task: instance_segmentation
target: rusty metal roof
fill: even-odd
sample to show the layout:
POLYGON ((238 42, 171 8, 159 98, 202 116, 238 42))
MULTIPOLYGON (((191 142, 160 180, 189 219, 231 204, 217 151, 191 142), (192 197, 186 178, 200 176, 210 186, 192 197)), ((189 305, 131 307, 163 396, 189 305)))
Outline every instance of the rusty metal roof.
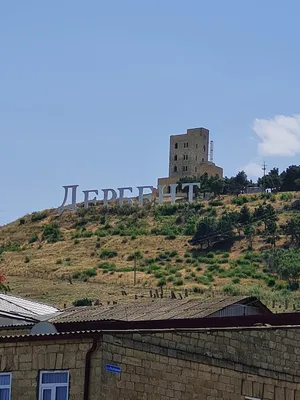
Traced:
POLYGON ((264 307, 256 298, 245 296, 220 297, 201 299, 184 299, 180 300, 174 299, 156 299, 136 301, 131 303, 112 305, 105 305, 82 307, 75 307, 65 311, 58 315, 48 320, 54 324, 65 323, 87 322, 98 321, 135 321, 181 319, 188 319, 203 318, 213 314, 225 308, 234 304, 241 303, 245 304, 255 302, 260 304, 264 307))

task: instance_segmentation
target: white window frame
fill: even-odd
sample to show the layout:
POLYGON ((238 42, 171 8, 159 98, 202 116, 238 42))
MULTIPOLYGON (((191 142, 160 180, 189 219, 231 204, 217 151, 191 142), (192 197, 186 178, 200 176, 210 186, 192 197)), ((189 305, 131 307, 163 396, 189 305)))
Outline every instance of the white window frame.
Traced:
POLYGON ((51 389, 52 394, 51 399, 51 400, 55 400, 56 390, 57 387, 66 387, 67 389, 67 400, 69 399, 69 380, 70 376, 68 370, 42 370, 40 371, 39 382, 39 400, 43 400, 43 393, 44 389, 51 389), (67 383, 42 383, 42 380, 43 374, 53 374, 56 373, 67 373, 67 383))
POLYGON ((10 382, 9 385, 0 385, 0 390, 3 389, 9 389, 9 400, 11 399, 11 391, 12 377, 12 373, 10 372, 2 372, 1 371, 0 376, 7 376, 7 374, 10 378, 10 382))

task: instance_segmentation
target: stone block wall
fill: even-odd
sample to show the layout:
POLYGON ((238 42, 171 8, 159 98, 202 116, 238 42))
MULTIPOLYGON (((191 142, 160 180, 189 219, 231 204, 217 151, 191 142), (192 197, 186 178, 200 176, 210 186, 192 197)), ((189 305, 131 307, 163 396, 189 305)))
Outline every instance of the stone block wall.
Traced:
POLYGON ((39 372, 42 370, 60 370, 65 369, 70 371, 70 400, 83 400, 83 390, 85 357, 86 353, 91 346, 91 340, 72 339, 67 341, 54 341, 52 340, 40 342, 32 341, 16 343, 0 343, 0 368, 1 372, 12 372, 12 400, 33 400, 38 399, 38 392, 39 372))
MULTIPOLYGON (((293 328, 257 328, 253 329, 225 329, 197 332, 180 332, 172 331, 157 333, 105 333, 99 339, 98 345, 91 358, 90 400, 169 400, 173 399, 184 400, 243 400, 246 396, 269 400, 300 400, 300 329, 293 328), (107 364, 120 368, 120 373, 107 371, 107 364)), ((32 400, 37 399, 39 376, 41 370, 65 369, 70 371, 70 400, 83 400, 83 395, 86 353, 92 347, 92 338, 76 337, 72 339, 50 339, 12 343, 0 343, 0 370, 12 372, 12 400, 32 400)))
POLYGON ((287 329, 269 330, 264 328, 253 330, 228 330, 203 333, 162 333, 150 335, 140 334, 104 335, 103 347, 103 367, 101 377, 101 399, 137 399, 167 399, 232 400, 239 400, 244 399, 248 396, 260 399, 279 400, 300 400, 300 379, 299 366, 300 334, 298 329, 287 329), (121 375, 105 371, 104 367, 106 363, 121 367, 121 375))

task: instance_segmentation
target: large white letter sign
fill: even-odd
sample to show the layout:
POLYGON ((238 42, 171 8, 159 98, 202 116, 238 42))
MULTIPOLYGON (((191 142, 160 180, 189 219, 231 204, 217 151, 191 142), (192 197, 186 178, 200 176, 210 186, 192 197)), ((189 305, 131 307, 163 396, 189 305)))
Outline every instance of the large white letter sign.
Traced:
POLYGON ((76 195, 77 187, 80 185, 71 185, 67 186, 63 186, 64 190, 65 188, 65 192, 64 199, 62 204, 58 209, 58 213, 61 214, 64 210, 69 209, 74 211, 75 209, 76 211, 76 195), (71 204, 67 205, 65 205, 68 197, 68 193, 69 189, 72 189, 71 204))
POLYGON ((118 188, 119 192, 119 206, 121 207, 123 204, 124 200, 126 200, 131 204, 132 204, 132 200, 126 197, 124 197, 124 194, 125 190, 129 190, 132 194, 132 187, 125 187, 121 188, 118 188))
POLYGON ((159 199, 158 203, 161 204, 165 203, 164 202, 164 197, 171 197, 171 204, 175 204, 176 196, 176 189, 178 186, 178 184, 170 184, 170 192, 165 194, 163 192, 165 185, 158 185, 158 189, 159 199))
POLYGON ((96 193, 94 194, 98 195, 98 190, 85 190, 83 191, 84 195, 84 208, 87 209, 89 205, 89 204, 94 203, 97 199, 95 196, 94 199, 89 199, 89 193, 96 193))
POLYGON ((186 183, 182 184, 182 189, 184 189, 186 187, 188 187, 189 188, 188 193, 188 201, 191 202, 193 201, 193 189, 195 186, 199 188, 200 188, 200 183, 186 183))
POLYGON ((118 199, 117 198, 117 192, 113 189, 109 188, 111 189, 102 189, 102 190, 104 194, 103 204, 106 206, 110 200, 111 201, 118 199), (111 197, 112 198, 108 199, 108 194, 111 193, 111 197))
POLYGON ((153 190, 153 186, 141 186, 137 187, 137 188, 139 192, 138 199, 138 203, 141 207, 143 205, 143 201, 144 189, 148 189, 151 190, 151 194, 153 190))

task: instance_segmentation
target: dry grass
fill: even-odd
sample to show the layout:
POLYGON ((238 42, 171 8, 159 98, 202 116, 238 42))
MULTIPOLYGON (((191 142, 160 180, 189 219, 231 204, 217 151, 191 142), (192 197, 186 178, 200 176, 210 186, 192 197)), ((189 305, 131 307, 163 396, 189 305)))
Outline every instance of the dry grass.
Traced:
MULTIPOLYGON (((18 243, 21 247, 21 251, 5 252, 1 255, 0 269, 8 278, 13 293, 38 299, 61 306, 65 304, 70 305, 75 298, 89 297, 103 301, 118 300, 122 298, 121 289, 125 289, 129 298, 139 295, 147 296, 150 288, 156 287, 158 281, 153 275, 142 272, 137 272, 137 287, 133 287, 133 272, 118 272, 118 269, 133 267, 133 261, 128 261, 128 256, 137 250, 141 251, 144 258, 155 258, 162 252, 169 250, 176 250, 179 258, 184 259, 184 254, 190 251, 189 237, 181 236, 173 240, 167 240, 165 236, 139 236, 133 241, 130 237, 114 236, 109 236, 100 239, 100 248, 96 235, 89 238, 79 238, 75 245, 72 236, 75 232, 74 224, 82 218, 75 213, 66 212, 58 218, 55 210, 45 210, 46 218, 32 223, 30 215, 24 217, 24 223, 20 225, 20 219, 0 229, 0 245, 11 243, 18 243), (42 240, 41 233, 44 225, 57 220, 64 235, 64 241, 49 244, 42 240), (108 260, 116 265, 117 270, 113 273, 105 273, 97 267, 100 261, 99 254, 103 249, 113 250, 117 252, 117 256, 108 260), (95 268, 98 274, 94 277, 90 278, 88 282, 81 282, 73 279, 71 284, 68 278, 74 273, 88 268, 95 268), (38 237, 36 242, 29 244, 30 238, 37 233, 38 237)), ((241 257, 247 245, 245 240, 235 241, 230 253, 230 260, 241 257)), ((231 203, 232 197, 222 197, 223 206, 215 207, 219 216, 224 210, 233 211, 241 208, 231 203)), ((199 275, 203 274, 205 269, 197 272, 194 267, 185 263, 175 264, 174 258, 171 265, 180 265, 180 272, 183 278, 193 272, 199 275)), ((210 286, 216 290, 230 282, 230 278, 217 278, 210 286)), ((259 251, 266 246, 262 238, 256 237, 254 241, 254 249, 259 251)), ((127 217, 110 215, 108 219, 109 224, 113 226, 127 217)), ((149 228, 154 227, 159 223, 150 213, 145 220, 149 228)), ((86 224, 87 231, 93 231, 99 228, 99 221, 91 221, 86 224)), ((274 202, 270 202, 276 209, 281 210, 286 202, 280 200, 279 194, 274 202)), ((263 202, 258 199, 246 204, 252 210, 263 202)), ((279 222, 284 223, 289 215, 288 211, 279 215, 279 222)), ((196 283, 190 280, 185 280, 184 288, 192 288, 196 283)), ((241 284, 245 286, 256 282, 245 278, 241 284)), ((197 283, 200 288, 208 290, 206 286, 197 283)), ((174 283, 168 282, 166 287, 171 288, 174 283)), ((99 212, 99 208, 95 208, 94 213, 99 212)), ((278 243, 283 245, 283 237, 278 243)), ((222 267, 229 268, 224 263, 222 267)))

